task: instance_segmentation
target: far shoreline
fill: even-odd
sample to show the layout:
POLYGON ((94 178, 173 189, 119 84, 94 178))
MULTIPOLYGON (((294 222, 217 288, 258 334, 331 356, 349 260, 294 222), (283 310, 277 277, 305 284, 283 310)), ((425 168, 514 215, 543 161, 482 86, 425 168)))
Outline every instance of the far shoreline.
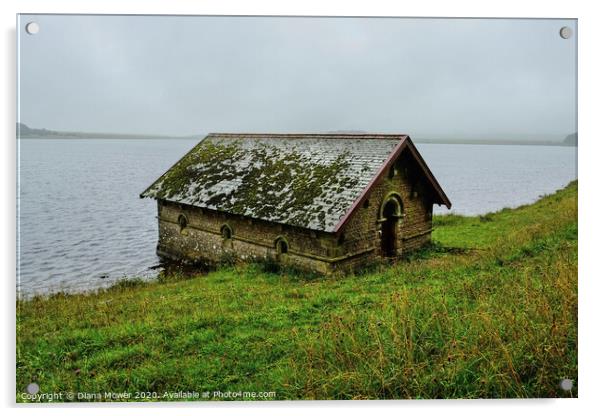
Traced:
MULTIPOLYGON (((68 134, 62 135, 58 134, 46 135, 25 135, 17 136, 17 140, 202 140, 206 135, 190 136, 170 136, 152 135, 110 134, 100 134, 86 133, 84 134, 68 134)), ((541 146, 572 147, 576 148, 579 146, 556 141, 518 140, 501 141, 497 140, 454 140, 432 139, 422 139, 418 138, 411 140, 417 144, 431 144, 454 145, 493 145, 516 146, 541 146)))

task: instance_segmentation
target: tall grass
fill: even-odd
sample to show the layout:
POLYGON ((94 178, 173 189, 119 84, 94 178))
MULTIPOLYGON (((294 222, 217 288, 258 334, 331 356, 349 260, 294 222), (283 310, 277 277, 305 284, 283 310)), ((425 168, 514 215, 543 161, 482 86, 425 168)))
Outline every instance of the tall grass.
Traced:
POLYGON ((267 266, 234 264, 198 278, 164 279, 157 283, 126 284, 94 294, 67 295, 61 294, 17 303, 17 397, 32 380, 39 384, 42 392, 89 391, 276 391, 276 399, 573 397, 577 394, 577 183, 533 204, 480 217, 443 216, 435 218, 434 245, 394 265, 377 265, 358 275, 329 277, 307 276, 288 270, 273 271, 267 266), (572 391, 560 390, 559 382, 567 377, 576 383, 572 391))

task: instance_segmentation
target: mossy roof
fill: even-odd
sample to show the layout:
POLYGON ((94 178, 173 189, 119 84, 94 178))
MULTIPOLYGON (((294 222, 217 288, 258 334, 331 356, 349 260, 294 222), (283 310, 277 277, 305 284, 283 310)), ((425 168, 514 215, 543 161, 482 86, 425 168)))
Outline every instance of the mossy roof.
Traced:
POLYGON ((227 134, 210 134, 143 192, 140 197, 150 197, 283 224, 287 224, 320 231, 333 232, 396 149, 407 136, 395 135, 352 135, 330 134, 325 135, 227 134))

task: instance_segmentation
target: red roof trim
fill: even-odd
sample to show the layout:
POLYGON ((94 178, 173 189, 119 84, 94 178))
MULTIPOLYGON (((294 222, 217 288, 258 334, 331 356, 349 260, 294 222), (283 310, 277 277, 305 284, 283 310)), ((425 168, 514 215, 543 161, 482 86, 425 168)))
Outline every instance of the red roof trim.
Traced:
POLYGON ((440 198, 440 202, 444 205, 449 209, 451 208, 452 204, 426 163, 411 140, 408 137, 408 148, 411 152, 415 159, 419 164, 424 171, 428 179, 440 198))
POLYGON ((385 161, 376 174, 364 189, 360 195, 351 206, 335 227, 334 232, 337 233, 350 218, 357 208, 365 199, 369 191, 372 187, 383 175, 390 164, 399 156, 405 145, 408 136, 404 136, 399 143, 394 149, 385 161))
POLYGON ((440 202, 445 205, 448 209, 451 208, 451 203, 439 184, 426 164, 424 160, 409 137, 410 136, 400 136, 403 138, 390 154, 376 174, 348 210, 335 227, 334 232, 338 233, 348 221, 356 210, 365 200, 370 190, 382 177, 390 166, 399 156, 404 149, 408 148, 412 155, 424 172, 427 178, 440 198, 440 202))

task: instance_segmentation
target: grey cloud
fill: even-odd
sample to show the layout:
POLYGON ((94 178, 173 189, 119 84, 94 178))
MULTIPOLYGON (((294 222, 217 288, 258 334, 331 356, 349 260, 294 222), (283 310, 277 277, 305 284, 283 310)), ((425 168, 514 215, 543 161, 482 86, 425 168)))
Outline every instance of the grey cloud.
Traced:
POLYGON ((561 26, 571 26, 576 33, 575 20, 296 18, 97 16, 24 15, 20 23, 20 119, 31 126, 67 130, 184 135, 212 131, 245 131, 302 132, 354 129, 382 132, 405 132, 417 137, 493 138, 538 136, 556 139, 576 130, 576 39, 563 40, 558 33, 561 26), (34 36, 24 35, 23 26, 32 19, 40 23, 40 33, 34 36))

